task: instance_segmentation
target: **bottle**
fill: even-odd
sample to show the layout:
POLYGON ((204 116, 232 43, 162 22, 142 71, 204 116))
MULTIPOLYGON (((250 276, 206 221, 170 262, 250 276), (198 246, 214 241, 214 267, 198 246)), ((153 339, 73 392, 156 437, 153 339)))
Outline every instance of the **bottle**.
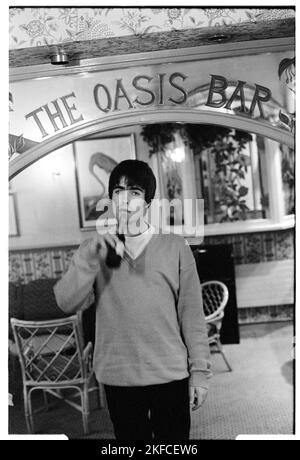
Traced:
MULTIPOLYGON (((107 267, 112 268, 119 268, 121 263, 122 257, 118 254, 116 253, 115 248, 109 245, 108 247, 108 251, 106 259, 106 263, 107 267)), ((122 241, 123 245, 125 242, 125 235, 123 234, 117 234, 118 238, 122 241)))

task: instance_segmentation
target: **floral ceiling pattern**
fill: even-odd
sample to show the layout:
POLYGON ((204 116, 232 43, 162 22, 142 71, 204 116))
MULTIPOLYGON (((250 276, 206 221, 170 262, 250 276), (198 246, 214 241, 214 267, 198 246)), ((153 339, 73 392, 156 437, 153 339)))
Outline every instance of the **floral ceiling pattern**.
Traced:
POLYGON ((288 8, 251 8, 245 9, 233 8, 105 8, 49 8, 9 8, 9 46, 10 50, 23 48, 50 45, 68 42, 107 38, 129 35, 141 35, 158 32, 207 27, 218 27, 226 25, 234 25, 240 23, 266 21, 277 19, 284 19, 295 16, 295 10, 288 8))

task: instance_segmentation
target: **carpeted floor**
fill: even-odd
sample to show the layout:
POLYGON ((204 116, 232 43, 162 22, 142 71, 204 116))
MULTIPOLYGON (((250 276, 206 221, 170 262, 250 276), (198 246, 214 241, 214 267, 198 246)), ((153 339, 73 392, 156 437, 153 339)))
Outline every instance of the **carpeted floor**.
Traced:
MULTIPOLYGON (((237 345, 227 345, 223 348, 234 372, 228 372, 220 354, 212 353, 212 360, 214 375, 211 382, 209 395, 203 407, 192 413, 191 439, 211 439, 218 440, 235 439, 238 434, 293 434, 293 328, 290 322, 249 325, 240 326, 241 343, 237 345)), ((95 394, 91 396, 90 433, 87 437, 83 435, 80 413, 61 402, 47 412, 36 413, 34 417, 36 433, 44 434, 65 433, 70 438, 101 439, 114 439, 113 430, 107 409, 97 409, 95 394)), ((14 397, 14 406, 9 408, 9 434, 26 434, 26 428, 22 400, 20 393, 14 397)), ((38 405, 42 400, 38 393, 33 404, 38 405)))

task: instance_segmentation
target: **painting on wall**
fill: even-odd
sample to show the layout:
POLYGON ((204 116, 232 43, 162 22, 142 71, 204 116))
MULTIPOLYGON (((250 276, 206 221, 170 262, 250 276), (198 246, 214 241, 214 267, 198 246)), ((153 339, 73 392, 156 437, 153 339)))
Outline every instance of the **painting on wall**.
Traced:
POLYGON ((15 196, 12 192, 9 195, 9 236, 19 236, 18 222, 17 213, 16 207, 15 196))
POLYGON ((101 216, 101 211, 97 209, 97 203, 103 199, 108 198, 108 183, 110 174, 116 165, 123 160, 136 158, 134 133, 129 135, 97 138, 91 138, 77 141, 73 145, 74 149, 75 169, 80 225, 80 229, 91 229, 95 228, 97 219, 101 216))

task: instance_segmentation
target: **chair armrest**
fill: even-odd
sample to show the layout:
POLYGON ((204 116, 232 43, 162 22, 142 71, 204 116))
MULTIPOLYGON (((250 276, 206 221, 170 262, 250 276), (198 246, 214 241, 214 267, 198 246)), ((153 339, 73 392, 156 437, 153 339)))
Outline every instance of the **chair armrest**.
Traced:
POLYGON ((224 312, 220 312, 217 316, 211 319, 207 319, 206 322, 208 330, 208 334, 209 338, 212 338, 214 336, 219 335, 221 330, 222 324, 222 320, 224 316, 224 312))
POLYGON ((224 312, 220 312, 218 315, 212 318, 207 318, 206 321, 207 324, 216 324, 222 320, 224 316, 224 312))

